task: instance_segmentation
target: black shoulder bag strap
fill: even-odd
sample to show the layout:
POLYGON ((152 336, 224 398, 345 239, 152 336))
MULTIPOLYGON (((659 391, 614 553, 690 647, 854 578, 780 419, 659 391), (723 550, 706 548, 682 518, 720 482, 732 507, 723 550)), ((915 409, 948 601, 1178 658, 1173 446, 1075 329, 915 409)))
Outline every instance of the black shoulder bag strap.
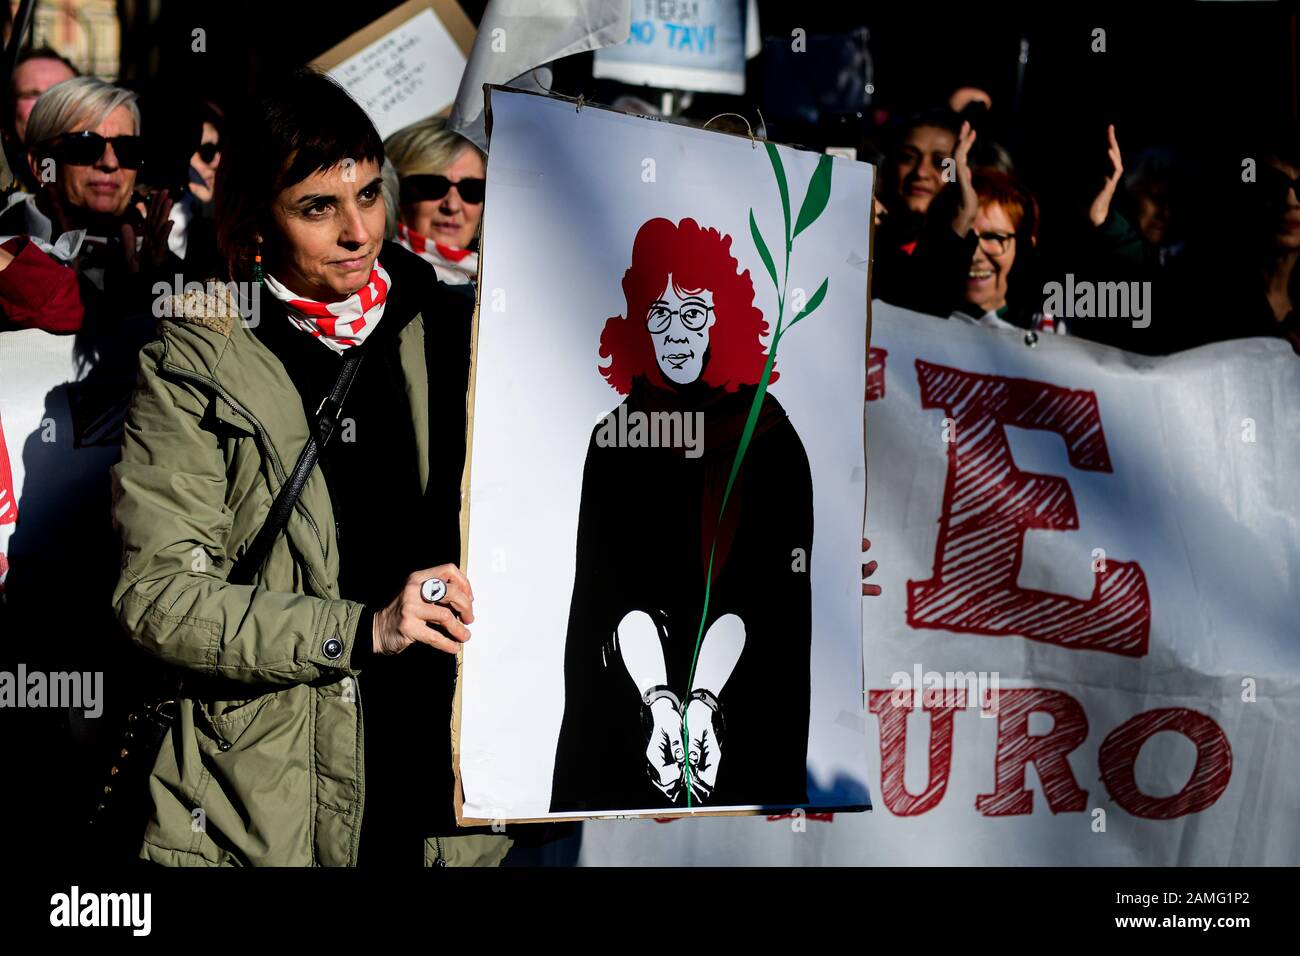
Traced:
MULTIPOLYGON (((97 807, 91 818, 92 836, 106 853, 128 859, 138 848, 139 837, 147 823, 151 802, 148 792, 148 780, 156 758, 176 717, 177 699, 182 695, 183 673, 167 668, 167 674, 158 680, 167 689, 141 703, 129 715, 120 747, 116 749, 108 779, 97 797, 97 807)), ((236 561, 226 579, 231 584, 251 584, 284 527, 317 462, 322 448, 330 441, 341 415, 343 406, 365 352, 360 348, 349 349, 334 385, 318 409, 312 431, 287 481, 281 486, 265 522, 247 551, 236 561)))
POLYGON ((333 387, 318 409, 312 432, 298 459, 292 472, 280 489, 264 524, 245 553, 236 561, 227 577, 228 582, 234 584, 250 584, 261 567, 294 508, 317 462, 321 449, 329 442, 341 416, 343 404, 350 389, 364 354, 363 348, 353 348, 347 353, 333 387))

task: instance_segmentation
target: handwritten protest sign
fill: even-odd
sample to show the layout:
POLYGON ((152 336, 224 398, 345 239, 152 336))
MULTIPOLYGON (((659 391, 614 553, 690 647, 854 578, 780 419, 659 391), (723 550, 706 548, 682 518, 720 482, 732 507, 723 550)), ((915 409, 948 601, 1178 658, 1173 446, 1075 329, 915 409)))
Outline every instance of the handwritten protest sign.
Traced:
POLYGON ((410 0, 312 61, 313 65, 329 73, 363 106, 383 138, 408 125, 448 110, 454 100, 474 37, 474 27, 454 0, 410 0))
POLYGON ((625 44, 597 50, 592 75, 632 84, 705 92, 740 94, 745 92, 745 67, 747 52, 747 28, 756 17, 756 5, 739 0, 669 0, 633 0, 630 34, 625 44))

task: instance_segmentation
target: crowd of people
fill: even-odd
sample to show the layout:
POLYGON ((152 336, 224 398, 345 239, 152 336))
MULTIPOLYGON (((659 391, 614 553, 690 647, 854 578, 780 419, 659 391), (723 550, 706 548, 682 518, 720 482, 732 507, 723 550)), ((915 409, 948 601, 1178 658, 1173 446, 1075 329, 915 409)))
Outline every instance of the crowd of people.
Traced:
MULTIPOLYGON (((147 159, 137 94, 78 72, 67 60, 49 48, 24 51, 11 83, 12 113, 4 119, 4 207, 0 221, 0 329, 37 328, 56 333, 72 333, 97 320, 152 312, 154 280, 226 278, 215 231, 215 197, 223 150, 224 110, 209 100, 189 104, 188 115, 165 117, 186 133, 189 145, 188 180, 177 190, 145 183, 138 174, 147 159)), ((477 272, 477 237, 484 195, 485 155, 471 142, 446 129, 443 119, 429 118, 394 134, 384 143, 383 194, 387 217, 385 234, 432 263, 440 281, 469 290, 477 272)))
POLYGON ((1300 274, 1294 269, 1300 254, 1300 140, 1294 127, 1279 129, 1248 147, 1240 189, 1230 190, 1234 201, 1225 216, 1231 235, 1197 227, 1196 200, 1184 162, 1172 151, 1148 148, 1126 159, 1113 124, 1096 148, 1110 166, 1085 208, 1042 210, 1031 188, 1017 173, 1013 156, 1003 147, 979 136, 990 114, 991 99, 983 91, 960 88, 949 103, 916 116, 865 148, 882 169, 876 219, 874 297, 924 313, 992 326, 1074 335, 1145 355, 1162 355, 1218 341, 1259 336, 1284 337, 1300 352, 1300 274), (1149 315, 1077 315, 1053 302, 1045 287, 1068 274, 1077 282, 1150 283, 1149 315), (1057 248, 1040 247, 1040 227, 1045 215, 1057 217, 1057 248))
MULTIPOLYGON (((1234 197, 1232 238, 1197 232, 1187 165, 1172 151, 1148 148, 1127 157, 1112 125, 1095 149, 1110 165, 1086 209, 1041 209, 1032 188, 1018 175, 1013 155, 981 131, 993 113, 991 96, 978 88, 960 87, 948 102, 877 131, 859 153, 879 165, 875 297, 923 313, 994 325, 1075 335, 1153 356, 1226 339, 1262 335, 1282 336, 1298 344, 1296 259, 1300 256, 1299 139, 1294 128, 1280 128, 1251 150, 1254 167, 1234 197), (1060 315, 1046 308, 1043 286, 1068 270, 1078 279, 1152 282, 1160 304, 1152 326, 1137 329, 1111 317, 1060 315), (1056 247, 1039 247, 1043 214, 1056 219, 1056 247), (1236 317, 1207 324, 1199 318, 1221 304, 1236 317), (1206 289, 1206 267, 1218 278, 1206 289)), ((176 190, 147 185, 137 177, 145 153, 136 94, 78 73, 64 57, 49 48, 24 51, 13 74, 4 128, 6 202, 0 221, 0 321, 7 327, 72 333, 96 315, 150 310, 153 278, 221 276, 213 213, 225 112, 212 101, 195 102, 180 120, 192 148, 187 181, 176 190)), ((477 268, 477 227, 481 213, 486 156, 433 117, 389 136, 383 170, 389 236, 429 261, 442 281, 469 288, 477 268)))
MULTIPOLYGON (((122 802, 144 797, 125 788, 128 768, 171 793, 196 785, 189 766, 129 768, 130 744, 117 733, 146 700, 181 693, 168 683, 179 672, 202 717, 181 746, 219 760, 231 747, 230 730, 265 702, 267 686, 294 686, 276 699, 292 729, 274 759, 307 764, 323 739, 334 749, 314 777, 288 775, 268 791, 246 747, 229 754, 237 769, 204 802, 216 836, 194 852, 188 809, 157 799, 145 845, 155 863, 403 864, 468 865, 499 862, 510 842, 501 833, 457 829, 451 807, 451 757, 447 735, 429 731, 431 758, 412 762, 406 731, 451 708, 455 652, 473 620, 468 584, 456 568, 470 327, 485 184, 485 158, 475 145, 430 118, 381 141, 366 113, 333 81, 308 69, 291 74, 257 104, 230 117, 215 103, 201 102, 176 126, 188 132, 188 180, 177 191, 143 181, 142 117, 135 92, 76 72, 51 50, 34 50, 19 65, 6 141, 13 183, 0 226, 0 349, 33 331, 72 338, 103 405, 117 416, 121 462, 85 476, 63 534, 14 535, 0 609, 6 634, 38 631, 71 577, 80 581, 81 626, 60 641, 25 649, 26 666, 53 672, 94 668, 109 674, 105 717, 21 735, 36 761, 51 762, 64 777, 47 811, 70 818, 69 841, 89 833, 102 855, 128 859, 139 851, 142 820, 122 802), (342 354, 365 354, 345 394, 353 440, 328 442, 318 430, 318 469, 295 503, 328 540, 304 558, 293 522, 240 588, 192 569, 179 516, 206 514, 205 548, 223 574, 241 536, 253 537, 284 486, 271 478, 302 464, 303 433, 336 381, 342 354), (242 411, 225 419, 246 441, 233 450, 240 474, 214 472, 196 486, 175 478, 210 466, 211 416, 230 403, 242 411), (230 321, 240 303, 183 298, 184 281, 215 279, 259 285, 258 315, 230 321), (358 794, 364 738, 366 811, 318 813, 311 842, 303 826, 321 793, 358 794), (203 403, 159 368, 161 347, 173 372, 180 354, 211 389, 203 403), (294 673, 243 664, 276 658, 287 635, 297 635, 294 673), (217 620, 228 623, 215 666, 195 668, 217 620), (442 602, 423 601, 418 587, 433 574, 448 586, 442 602), (445 793, 448 799, 411 814, 407 794, 445 793), (366 725, 338 700, 366 693, 366 725), (409 531, 408 549, 391 546, 396 527, 409 531), (161 315, 193 320, 158 325, 161 315)), ((41 459, 56 443, 21 448, 27 468, 22 514, 36 514, 41 459)))
MULTIPOLYGON (((958 320, 1079 336, 1153 356, 1232 338, 1278 335, 1300 346, 1296 312, 1300 219, 1295 180, 1300 171, 1300 140, 1294 127, 1279 127, 1253 144, 1247 189, 1223 189, 1232 235, 1197 229, 1187 165, 1175 152, 1150 147, 1127 157, 1113 127, 1095 149, 1110 165, 1086 209, 1040 209, 1033 189, 1019 176, 1010 152, 981 132, 994 111, 987 91, 960 86, 949 101, 878 132, 860 152, 879 165, 874 295, 887 303, 958 320), (1070 272, 1078 280, 1152 283, 1154 323, 1135 328, 1120 316, 1063 315, 1049 311, 1044 285, 1070 272), (1056 242, 1039 246, 1044 214, 1056 221, 1056 242), (1232 315, 1209 323, 1203 317, 1219 307, 1232 315)), ((170 189, 137 182, 145 151, 135 94, 78 73, 59 53, 46 48, 23 52, 10 84, 10 111, 4 118, 6 204, 0 220, 0 322, 6 328, 41 328, 57 334, 75 332, 101 312, 109 317, 151 309, 153 279, 221 277, 213 213, 226 113, 210 100, 191 103, 179 127, 187 136, 187 180, 170 189)), ((441 280, 468 289, 477 271, 477 231, 484 195, 485 154, 432 117, 390 136, 382 169, 391 238, 430 261, 441 280)))
MULTIPOLYGON (((164 116, 142 115, 136 92, 80 72, 54 49, 25 51, 12 74, 3 125, 5 202, 0 218, 0 338, 26 329, 71 336, 124 412, 122 458, 85 499, 95 515, 78 524, 75 563, 34 559, 5 583, 5 626, 39 630, 72 574, 88 602, 76 634, 43 652, 51 669, 82 669, 88 659, 134 674, 138 666, 106 658, 104 634, 127 632, 133 647, 186 673, 182 693, 198 716, 180 719, 178 743, 151 771, 153 808, 142 855, 162 864, 497 863, 507 852, 507 836, 455 828, 450 799, 450 752, 421 762, 404 759, 411 727, 441 730, 450 707, 454 656, 473 621, 471 586, 456 567, 470 323, 477 276, 487 156, 435 117, 380 139, 366 113, 333 81, 306 69, 272 85, 257 104, 198 102, 164 116), (167 122, 189 156, 181 182, 146 181, 143 124, 167 122), (238 303, 180 293, 176 278, 256 283, 264 289, 258 323, 238 323, 238 303), (286 486, 301 494, 284 536, 256 550, 286 486), (334 423, 317 416, 344 394, 359 440, 329 443, 334 423), (272 701, 276 730, 254 744, 239 734, 272 701), (447 792, 446 804, 409 813, 410 793, 447 792), (189 804, 202 786, 208 829, 194 831, 189 804), (231 583, 250 552, 261 560, 247 583, 231 583), (157 327, 162 297, 182 320, 157 327), (295 461, 315 440, 313 458, 295 483, 295 461), (357 709, 340 705, 366 693, 365 731, 357 709), (431 551, 393 545, 402 540, 438 543, 431 551), (423 589, 434 579, 443 592, 431 601, 423 589), (437 316, 437 349, 425 327, 437 316)), ((1288 129, 1261 141, 1232 211, 1237 230, 1227 237, 1197 229, 1186 172, 1177 155, 1149 148, 1131 156, 1114 127, 1093 148, 1110 166, 1085 209, 1043 209, 988 121, 998 108, 986 91, 961 86, 948 102, 877 131, 858 153, 878 165, 873 296, 928 315, 1029 333, 1074 335, 1150 356, 1249 335, 1285 338, 1300 353, 1300 140, 1288 129), (1081 280, 1151 283, 1155 304, 1150 325, 1051 308, 1044 289, 1068 271, 1081 280), (1044 242, 1044 217, 1056 219, 1056 247, 1044 242)), ((87 793, 117 741, 85 732, 69 754, 68 794, 87 793)), ((111 712, 131 711, 145 686, 119 681, 111 712)))

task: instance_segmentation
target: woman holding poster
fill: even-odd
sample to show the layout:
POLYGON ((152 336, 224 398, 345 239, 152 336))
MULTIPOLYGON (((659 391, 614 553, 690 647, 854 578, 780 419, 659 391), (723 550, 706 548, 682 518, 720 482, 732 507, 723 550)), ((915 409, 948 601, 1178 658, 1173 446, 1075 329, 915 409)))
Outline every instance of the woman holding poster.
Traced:
POLYGON ((128 414, 122 463, 114 470, 114 513, 125 555, 113 604, 136 645, 179 670, 177 718, 150 772, 154 808, 140 855, 165 865, 494 865, 510 846, 504 835, 455 828, 449 727, 456 654, 473 622, 473 590, 457 566, 469 350, 469 301, 443 285, 420 259, 383 239, 382 144, 365 112, 333 81, 305 70, 278 84, 236 133, 219 169, 217 223, 221 251, 254 305, 241 322, 224 285, 182 298, 142 357, 139 383, 128 414))

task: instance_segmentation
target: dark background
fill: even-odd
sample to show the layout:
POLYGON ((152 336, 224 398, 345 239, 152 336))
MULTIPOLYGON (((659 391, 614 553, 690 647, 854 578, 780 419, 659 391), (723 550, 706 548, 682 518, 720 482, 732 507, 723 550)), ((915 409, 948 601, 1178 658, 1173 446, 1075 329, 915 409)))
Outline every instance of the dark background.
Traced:
MULTIPOLYGON (((885 144, 889 127, 913 111, 943 103, 952 89, 965 84, 984 86, 994 97, 992 134, 1012 152, 1019 172, 1039 194, 1050 230, 1053 209, 1077 208, 1105 173, 1105 124, 1114 122, 1126 158, 1151 145, 1174 147, 1193 164, 1196 177, 1238 176, 1255 137, 1296 116, 1296 13, 1290 4, 1234 2, 1003 5, 865 4, 851 6, 765 1, 759 3, 762 32, 771 44, 788 46, 792 29, 803 28, 810 37, 808 61, 792 55, 779 64, 766 54, 750 61, 746 96, 697 95, 685 115, 701 119, 729 110, 755 120, 761 108, 772 140, 818 147, 855 144, 865 137, 885 144), (874 91, 869 106, 852 114, 794 117, 790 106, 834 67, 814 47, 818 35, 842 34, 866 27, 874 91), (1106 53, 1091 52, 1094 28, 1106 30, 1106 53), (1028 59, 1020 71, 1022 41, 1028 42, 1028 59)), ((176 97, 205 96, 236 109, 279 71, 310 60, 398 4, 393 0, 335 5, 299 0, 194 4, 168 0, 152 23, 145 4, 123 2, 123 81, 141 92, 147 118, 176 97), (207 52, 191 53, 191 30, 207 30, 207 52)), ((590 53, 557 64, 555 90, 605 103, 628 91, 658 103, 658 92, 592 79, 590 53)), ((480 20, 486 0, 467 0, 462 5, 473 21, 480 20)))
MULTIPOLYGON (((855 13, 845 7, 762 0, 759 19, 765 36, 788 38, 796 26, 813 35, 869 28, 876 106, 896 115, 939 102, 958 84, 982 85, 994 95, 996 111, 1010 111, 1015 97, 1020 40, 1030 42, 1019 122, 1022 144, 1037 156, 1071 149, 1080 132, 1114 120, 1123 132, 1168 145, 1191 145, 1295 114, 1295 11, 1282 3, 1217 2, 1039 5, 1024 8, 991 4, 957 7, 909 3, 855 13), (1107 53, 1091 53, 1092 29, 1106 29, 1107 53)), ((276 70, 308 61, 398 4, 392 0, 335 5, 299 0, 194 4, 167 0, 153 25, 124 23, 122 79, 146 93, 183 91, 231 103, 256 91, 276 70), (207 52, 191 53, 191 29, 202 26, 207 32, 207 52)), ((718 102, 748 115, 780 92, 765 81, 761 62, 751 60, 746 97, 698 97, 699 113, 718 102)), ((557 73, 557 91, 592 96, 601 85, 590 78, 590 53, 563 60, 557 73)), ((468 0, 461 5, 476 23, 486 2, 468 0)))

